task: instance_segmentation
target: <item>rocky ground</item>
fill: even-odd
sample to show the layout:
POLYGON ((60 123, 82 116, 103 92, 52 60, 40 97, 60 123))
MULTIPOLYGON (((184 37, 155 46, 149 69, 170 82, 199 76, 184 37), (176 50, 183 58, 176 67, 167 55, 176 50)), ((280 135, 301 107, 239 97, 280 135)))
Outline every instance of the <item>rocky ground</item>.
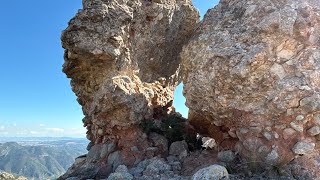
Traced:
POLYGON ((83 122, 87 130, 87 137, 90 141, 88 154, 77 159, 76 163, 60 179, 192 179, 320 179, 320 157, 319 153, 320 123, 320 0, 267 0, 263 1, 241 0, 223 0, 214 8, 208 11, 201 23, 198 12, 190 0, 83 0, 83 7, 69 23, 68 27, 62 34, 62 45, 65 50, 63 70, 71 80, 71 84, 85 115, 83 122), (190 110, 188 120, 181 118, 172 105, 174 89, 180 82, 184 83, 184 93, 190 110))
MULTIPOLYGON (((167 153, 164 157, 160 155, 156 155, 159 146, 147 148, 147 158, 130 168, 125 165, 118 165, 114 166, 114 171, 104 179, 111 180, 179 180, 225 179, 236 180, 291 180, 314 179, 311 173, 303 167, 295 163, 279 166, 270 166, 267 168, 261 168, 262 165, 265 165, 265 162, 250 162, 243 159, 237 153, 230 150, 222 150, 214 149, 210 150, 203 144, 204 147, 200 150, 190 151, 185 140, 181 141, 177 141, 171 144, 167 153)), ((81 157, 77 159, 77 163, 72 167, 76 168, 83 166, 83 161, 95 161, 91 156, 91 153, 100 154, 106 151, 101 145, 97 145, 93 148, 94 152, 89 153, 87 157, 81 157)), ((89 172, 84 173, 74 174, 76 176, 65 178, 69 180, 90 179, 97 179, 93 176, 89 179, 87 175, 91 173, 89 172)), ((156 135, 155 142, 165 143, 162 141, 167 138, 160 135, 156 135)), ((112 157, 113 164, 121 164, 121 162, 113 162, 119 157, 112 157)), ((96 166, 96 169, 90 172, 99 171, 100 167, 96 166)), ((90 165, 86 164, 85 169, 89 169, 90 165)), ((107 163, 111 162, 110 161, 109 157, 107 163)))
POLYGON ((4 172, 0 172, 0 179, 3 180, 27 180, 27 178, 20 176, 15 176, 11 174, 4 172))

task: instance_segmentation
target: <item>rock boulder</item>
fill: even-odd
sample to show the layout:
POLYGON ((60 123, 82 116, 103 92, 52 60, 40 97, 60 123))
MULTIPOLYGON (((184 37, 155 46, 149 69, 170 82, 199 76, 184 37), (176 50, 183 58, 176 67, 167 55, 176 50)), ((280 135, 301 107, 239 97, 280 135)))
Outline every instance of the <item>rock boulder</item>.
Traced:
MULTIPOLYGON (((316 128, 318 123, 317 118, 320 112, 320 2, 315 0, 268 0, 264 1, 222 0, 217 6, 207 12, 202 23, 193 36, 191 40, 183 49, 181 55, 182 59, 184 91, 187 101, 186 105, 190 108, 189 115, 189 121, 201 134, 214 138, 220 147, 237 150, 246 160, 260 162, 264 166, 268 166, 268 161, 272 156, 280 159, 272 159, 273 164, 285 164, 291 161, 294 157, 292 149, 299 140, 307 139, 311 143, 318 143, 314 136, 319 133, 316 128)), ((308 148, 308 152, 313 151, 318 152, 317 148, 308 148)))

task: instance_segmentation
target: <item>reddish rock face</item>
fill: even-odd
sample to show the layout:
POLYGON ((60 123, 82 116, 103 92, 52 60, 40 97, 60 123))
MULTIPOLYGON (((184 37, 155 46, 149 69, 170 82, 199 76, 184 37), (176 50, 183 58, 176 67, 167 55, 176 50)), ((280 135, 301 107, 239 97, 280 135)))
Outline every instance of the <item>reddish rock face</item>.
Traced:
MULTIPOLYGON (((265 166, 271 166, 289 163, 300 150, 292 150, 299 142, 304 141, 317 147, 318 142, 315 136, 318 132, 319 125, 318 118, 320 111, 320 42, 320 2, 313 0, 280 1, 276 0, 258 1, 223 0, 213 9, 209 10, 200 26, 196 31, 192 39, 184 48, 182 52, 184 82, 185 86, 184 91, 187 101, 187 105, 190 109, 189 118, 191 124, 201 132, 216 139, 220 146, 227 146, 232 149, 228 142, 237 139, 238 143, 233 149, 237 151, 249 160, 259 161, 265 166)), ((307 152, 319 152, 313 146, 307 152)))

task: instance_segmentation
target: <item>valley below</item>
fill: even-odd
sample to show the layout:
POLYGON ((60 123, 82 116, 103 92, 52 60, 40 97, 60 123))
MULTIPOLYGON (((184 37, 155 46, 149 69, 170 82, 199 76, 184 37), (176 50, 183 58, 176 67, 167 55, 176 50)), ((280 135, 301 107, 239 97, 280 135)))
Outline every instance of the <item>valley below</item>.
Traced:
POLYGON ((38 138, 6 138, 2 137, 0 140, 0 172, 6 172, 18 176, 22 176, 32 180, 45 179, 55 179, 64 173, 74 162, 76 157, 80 156, 87 153, 86 147, 88 143, 87 139, 75 138, 48 138, 44 137, 38 138))

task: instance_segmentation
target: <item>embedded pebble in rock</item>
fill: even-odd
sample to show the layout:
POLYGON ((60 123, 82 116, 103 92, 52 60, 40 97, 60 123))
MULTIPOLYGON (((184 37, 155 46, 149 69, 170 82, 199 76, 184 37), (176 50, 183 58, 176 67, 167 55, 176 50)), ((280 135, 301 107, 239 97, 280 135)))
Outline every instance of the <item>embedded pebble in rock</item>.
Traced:
POLYGON ((298 132, 303 132, 304 129, 303 124, 299 124, 294 122, 291 122, 290 125, 292 128, 298 132))
POLYGON ((308 135, 315 136, 317 135, 320 134, 320 127, 319 126, 315 126, 311 128, 306 131, 310 134, 308 135))
POLYGON ((320 114, 315 114, 314 116, 314 120, 317 125, 320 125, 320 114))
POLYGON ((311 143, 302 141, 298 141, 300 142, 296 143, 292 149, 292 150, 295 154, 302 155, 310 153, 314 150, 315 146, 315 143, 311 143))
POLYGON ((293 137, 296 132, 294 129, 290 128, 287 128, 283 130, 283 137, 285 140, 290 138, 293 137))
POLYGON ((210 166, 199 170, 193 175, 192 179, 195 180, 217 180, 228 179, 229 174, 228 173, 227 169, 225 167, 218 165, 212 165, 210 166))
POLYGON ((277 165, 279 160, 280 160, 279 153, 278 155, 277 148, 273 148, 271 152, 267 155, 266 159, 266 163, 271 166, 277 165))
POLYGON ((102 136, 103 134, 103 130, 101 129, 98 130, 98 135, 102 136))
POLYGON ((301 121, 304 120, 304 116, 302 115, 298 115, 296 118, 297 121, 301 121))
POLYGON ((270 141, 271 139, 272 141, 272 135, 268 132, 264 132, 263 134, 266 139, 270 141))

